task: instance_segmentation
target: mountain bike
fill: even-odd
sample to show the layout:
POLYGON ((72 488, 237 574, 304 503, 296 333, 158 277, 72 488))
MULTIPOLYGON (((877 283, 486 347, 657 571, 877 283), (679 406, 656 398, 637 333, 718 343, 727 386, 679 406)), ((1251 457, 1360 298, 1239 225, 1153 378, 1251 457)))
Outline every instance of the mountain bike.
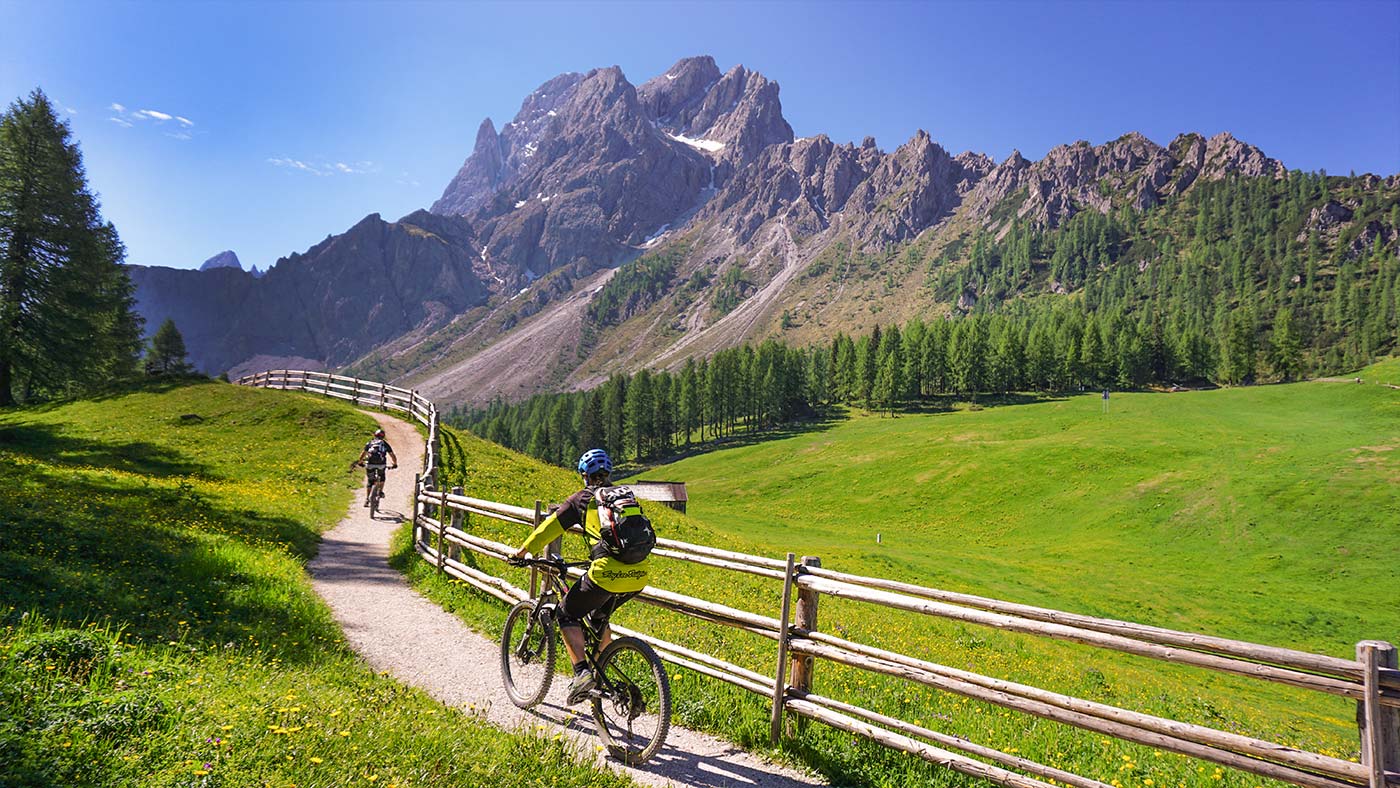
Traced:
MULTIPOLYGON (((663 745, 670 726, 671 706, 669 680, 661 660, 649 645, 635 637, 615 637, 599 652, 601 633, 586 617, 581 624, 586 642, 585 657, 597 684, 588 696, 598 736, 613 757, 635 767, 650 759, 663 745)), ((508 613, 501 640, 501 670, 507 694, 515 705, 526 710, 544 701, 556 671, 557 629, 556 613, 565 593, 566 569, 588 567, 590 562, 567 562, 555 559, 522 559, 513 563, 540 569, 543 582, 540 596, 517 603, 508 613)))
MULTIPOLYGON (((376 517, 379 509, 379 503, 383 496, 383 489, 387 476, 387 471, 398 466, 392 466, 382 465, 380 466, 365 466, 368 472, 375 470, 379 470, 378 478, 374 482, 367 493, 368 503, 372 520, 376 517)), ((359 465, 365 465, 362 463, 355 463, 359 465)))

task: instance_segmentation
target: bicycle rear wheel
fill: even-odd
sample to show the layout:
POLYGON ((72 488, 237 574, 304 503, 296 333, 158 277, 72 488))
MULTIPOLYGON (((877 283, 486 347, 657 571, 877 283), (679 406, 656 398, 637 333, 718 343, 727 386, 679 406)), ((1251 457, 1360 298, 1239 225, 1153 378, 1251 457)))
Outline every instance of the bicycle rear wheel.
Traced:
POLYGON ((599 736, 613 757, 629 765, 640 765, 655 755, 665 741, 670 726, 671 704, 669 681, 663 663, 652 648, 644 642, 632 637, 614 639, 598 658, 597 693, 592 703, 593 714, 599 736))
POLYGON ((380 484, 376 484, 371 490, 370 495, 370 512, 372 518, 377 515, 379 507, 379 502, 382 495, 380 484))
POLYGON ((532 617, 535 602, 527 600, 517 603, 509 612, 503 631, 501 643, 501 668, 505 689, 513 704, 521 708, 530 708, 540 703, 548 692, 554 676, 556 645, 553 626, 540 623, 532 617))

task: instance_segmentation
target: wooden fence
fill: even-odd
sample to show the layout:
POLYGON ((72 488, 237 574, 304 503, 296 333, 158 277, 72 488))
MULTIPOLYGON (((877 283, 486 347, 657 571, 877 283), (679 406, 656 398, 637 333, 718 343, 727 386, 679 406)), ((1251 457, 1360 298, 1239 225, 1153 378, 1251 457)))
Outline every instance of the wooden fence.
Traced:
MULTIPOLYGON (((992 783, 1015 788, 1050 788, 1046 780, 1079 788, 1110 788, 1105 783, 812 692, 815 659, 890 676, 1112 737, 1301 786, 1339 788, 1400 786, 1400 673, 1395 646, 1378 640, 1359 642, 1351 660, 1031 606, 828 569, 815 557, 775 559, 661 538, 655 555, 783 583, 779 617, 765 616, 653 586, 641 593, 640 600, 712 624, 736 628, 775 641, 774 674, 769 676, 643 633, 615 628, 649 642, 667 661, 758 694, 772 703, 772 736, 779 738, 785 713, 815 720, 992 783), (824 595, 945 619, 1086 645, 1354 699, 1360 740, 1360 763, 1215 728, 1163 718, 946 666, 820 631, 817 606, 824 595)), ((424 474, 413 503, 413 540, 416 550, 441 571, 509 604, 530 596, 525 590, 459 560, 462 550, 503 561, 515 548, 469 533, 466 517, 474 514, 531 529, 543 519, 541 501, 529 508, 434 489, 432 474, 424 474)), ((412 391, 320 373, 278 371, 240 379, 238 383, 311 391, 409 412, 429 426, 428 468, 437 469, 437 409, 412 391)))
POLYGON ((412 390, 376 382, 322 372, 295 370, 271 370, 239 377, 234 383, 240 385, 303 391, 320 394, 382 409, 403 412, 428 428, 428 438, 425 442, 424 457, 424 470, 417 481, 416 487, 435 485, 440 448, 438 411, 435 404, 412 390))

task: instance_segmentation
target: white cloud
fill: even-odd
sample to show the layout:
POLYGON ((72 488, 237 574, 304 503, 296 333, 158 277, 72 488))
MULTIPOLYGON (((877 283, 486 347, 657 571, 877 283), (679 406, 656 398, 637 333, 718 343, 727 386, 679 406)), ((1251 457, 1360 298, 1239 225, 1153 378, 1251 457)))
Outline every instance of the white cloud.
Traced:
MULTIPOLYGON (((169 121, 175 121, 179 124, 180 128, 172 132, 164 132, 165 136, 184 141, 192 139, 193 135, 186 130, 196 125, 193 121, 185 117, 153 109, 145 109, 130 111, 122 104, 114 102, 108 106, 116 114, 108 119, 125 128, 132 128, 136 122, 151 121, 158 125, 162 125, 169 121)), ((69 109, 70 114, 77 111, 69 109)))
POLYGON ((307 172, 319 176, 329 176, 337 174, 352 175, 359 175, 377 171, 373 162, 361 161, 350 163, 341 162, 327 163, 310 162, 288 157, 273 157, 265 160, 275 166, 307 172))
POLYGON ((63 109, 66 114, 71 115, 75 115, 80 113, 74 108, 65 106, 63 109))
POLYGON ((330 175, 332 173, 314 165, 300 160, 282 157, 276 158, 268 158, 267 161, 275 166, 293 169, 311 173, 317 175, 330 175))

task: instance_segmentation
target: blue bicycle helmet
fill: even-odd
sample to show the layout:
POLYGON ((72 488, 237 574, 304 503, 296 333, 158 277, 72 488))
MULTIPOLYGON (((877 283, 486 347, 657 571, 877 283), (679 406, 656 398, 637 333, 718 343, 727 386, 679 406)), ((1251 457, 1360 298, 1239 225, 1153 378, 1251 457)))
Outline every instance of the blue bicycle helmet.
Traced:
POLYGON ((601 449, 590 449, 581 456, 577 464, 577 471, 586 476, 602 472, 610 473, 612 469, 612 463, 606 452, 601 449))

